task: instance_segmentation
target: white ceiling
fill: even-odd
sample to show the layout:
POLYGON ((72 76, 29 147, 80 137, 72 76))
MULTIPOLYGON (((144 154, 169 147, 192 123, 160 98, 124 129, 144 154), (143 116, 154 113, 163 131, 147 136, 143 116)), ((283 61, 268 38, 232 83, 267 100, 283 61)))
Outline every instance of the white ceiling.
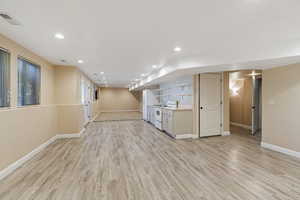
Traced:
POLYGON ((288 57, 293 57, 293 62, 298 62, 300 53, 300 22, 299 17, 300 1, 296 0, 193 0, 184 1, 168 0, 43 0, 0 0, 0 9, 8 13, 21 22, 22 26, 12 26, 0 18, 0 32, 47 59, 56 64, 64 64, 59 61, 64 58, 71 65, 76 65, 92 78, 94 73, 104 72, 109 84, 127 86, 132 79, 140 78, 141 73, 151 73, 153 64, 170 69, 183 69, 194 68, 221 70, 223 65, 239 68, 240 63, 251 63, 254 68, 264 68, 258 64, 265 60, 274 62, 278 65, 288 57), (65 35, 65 40, 58 40, 53 37, 57 31, 65 35), (178 54, 172 51, 175 46, 179 46, 184 50, 178 54), (78 59, 84 60, 84 64, 77 64, 78 59))

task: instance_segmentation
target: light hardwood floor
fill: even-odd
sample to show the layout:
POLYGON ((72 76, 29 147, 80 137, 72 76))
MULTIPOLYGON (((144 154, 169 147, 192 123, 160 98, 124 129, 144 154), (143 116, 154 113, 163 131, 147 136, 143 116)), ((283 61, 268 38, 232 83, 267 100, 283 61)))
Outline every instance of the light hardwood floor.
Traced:
POLYGON ((113 121, 130 120, 141 120, 142 118, 142 113, 140 112, 130 111, 132 112, 108 112, 100 113, 98 117, 97 117, 95 121, 101 122, 102 121, 113 121))
POLYGON ((155 200, 231 200, 245 200, 300 199, 300 160, 278 153, 263 149, 255 139, 235 134, 223 137, 214 137, 197 140, 173 140, 150 125, 140 120, 134 121, 124 121, 96 122, 89 125, 83 138, 59 140, 53 144, 0 183, 0 200, 30 199, 41 200, 47 199, 66 200, 155 200))

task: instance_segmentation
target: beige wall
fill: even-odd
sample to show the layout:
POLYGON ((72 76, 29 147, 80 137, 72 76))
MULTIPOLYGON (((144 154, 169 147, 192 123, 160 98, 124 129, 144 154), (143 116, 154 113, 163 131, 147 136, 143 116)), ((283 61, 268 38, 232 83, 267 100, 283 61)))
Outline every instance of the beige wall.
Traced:
POLYGON ((141 96, 141 92, 131 92, 126 88, 101 88, 100 91, 100 112, 113 111, 136 110, 140 110, 141 106, 140 106, 142 98, 141 96))
MULTIPOLYGON (((10 72, 11 106, 8 108, 0 108, 0 121, 1 125, 0 144, 0 171, 30 152, 53 137, 58 134, 79 133, 82 129, 84 124, 83 106, 80 101, 80 79, 84 74, 74 67, 54 66, 42 58, 9 39, 0 34, 0 47, 6 49, 10 52, 10 60, 11 58, 10 72), (40 66, 41 68, 41 104, 34 106, 17 107, 17 60, 18 56, 23 57, 40 66)), ((98 105, 94 106, 96 110, 98 105)), ((93 105, 97 103, 93 102, 93 105)))
POLYGON ((79 133, 83 129, 84 123, 83 110, 83 106, 80 101, 80 77, 81 73, 76 67, 66 66, 55 66, 55 85, 56 91, 55 89, 56 98, 55 98, 57 106, 58 118, 58 134, 70 134, 79 133))
POLYGON ((229 80, 229 72, 223 72, 223 131, 230 131, 230 97, 229 80))
POLYGON ((66 66, 56 66, 55 69, 55 86, 56 90, 55 92, 56 96, 55 101, 56 99, 56 104, 79 104, 80 102, 77 94, 79 89, 77 87, 79 77, 78 75, 79 71, 76 67, 66 66))
POLYGON ((252 112, 251 114, 252 100, 253 86, 251 77, 247 78, 244 78, 236 80, 230 80, 231 84, 233 84, 235 88, 236 87, 241 88, 236 92, 239 94, 233 94, 232 90, 230 96, 230 121, 236 123, 248 126, 251 126, 252 122, 252 112))
POLYGON ((299 120, 300 112, 300 63, 295 65, 292 65, 263 71, 262 94, 262 100, 263 104, 262 109, 262 141, 271 144, 276 145, 299 152, 300 152, 300 132, 299 134, 300 126, 299 120))
POLYGON ((0 34, 0 47, 9 50, 10 53, 11 65, 10 69, 11 73, 10 79, 11 95, 11 108, 4 108, 0 109, 0 121, 1 125, 0 144, 0 170, 5 168, 10 164, 28 153, 57 134, 57 130, 58 126, 57 121, 57 112, 56 108, 53 104, 55 103, 55 75, 54 68, 50 63, 33 53, 27 50, 21 46, 5 37, 0 34), (21 56, 41 66, 41 105, 35 106, 17 107, 17 56, 21 56))

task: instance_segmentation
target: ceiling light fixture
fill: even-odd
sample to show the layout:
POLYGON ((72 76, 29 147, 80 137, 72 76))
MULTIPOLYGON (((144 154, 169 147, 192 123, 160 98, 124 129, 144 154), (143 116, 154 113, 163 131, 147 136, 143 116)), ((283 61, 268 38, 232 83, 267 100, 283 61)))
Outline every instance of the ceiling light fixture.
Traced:
POLYGON ((248 76, 257 76, 261 75, 261 73, 253 71, 252 72, 251 74, 248 74, 248 76))
POLYGON ((78 60, 78 64, 79 62, 80 64, 84 62, 83 60, 78 60))
POLYGON ((155 69, 157 68, 157 65, 152 65, 152 68, 155 69))
POLYGON ((179 47, 175 47, 174 50, 176 52, 180 52, 182 49, 179 47))
POLYGON ((142 77, 145 77, 147 75, 145 74, 141 74, 142 77))
POLYGON ((60 39, 64 39, 64 35, 60 33, 56 33, 55 36, 55 38, 60 39))
POLYGON ((105 73, 103 72, 99 72, 103 75, 105 73))

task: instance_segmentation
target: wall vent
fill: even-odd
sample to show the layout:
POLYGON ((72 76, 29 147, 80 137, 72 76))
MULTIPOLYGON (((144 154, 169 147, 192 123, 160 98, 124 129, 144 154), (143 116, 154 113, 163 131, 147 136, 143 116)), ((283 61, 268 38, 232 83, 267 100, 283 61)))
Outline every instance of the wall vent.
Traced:
POLYGON ((0 12, 0 17, 1 17, 9 23, 9 24, 14 25, 21 25, 21 23, 17 20, 12 17, 8 14, 3 12, 0 12))

